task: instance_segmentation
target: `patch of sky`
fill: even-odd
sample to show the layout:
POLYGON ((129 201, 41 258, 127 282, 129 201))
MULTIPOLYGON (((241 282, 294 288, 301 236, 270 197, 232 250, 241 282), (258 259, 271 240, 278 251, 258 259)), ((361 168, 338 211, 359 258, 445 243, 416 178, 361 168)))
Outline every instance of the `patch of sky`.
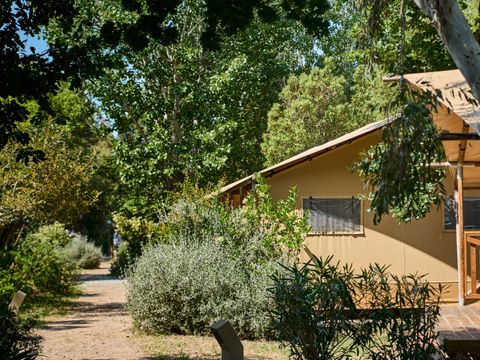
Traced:
POLYGON ((21 39, 25 46, 25 52, 27 55, 34 54, 40 54, 45 53, 48 51, 49 47, 47 41, 40 36, 42 35, 37 34, 33 36, 26 35, 24 32, 20 31, 19 30, 19 34, 21 39))

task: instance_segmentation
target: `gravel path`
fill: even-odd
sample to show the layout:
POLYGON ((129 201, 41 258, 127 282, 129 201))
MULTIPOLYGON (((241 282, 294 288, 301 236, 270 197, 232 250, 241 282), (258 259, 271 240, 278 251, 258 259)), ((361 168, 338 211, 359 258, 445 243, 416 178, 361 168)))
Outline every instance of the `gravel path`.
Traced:
POLYGON ((140 341, 136 339, 132 332, 132 325, 131 320, 126 311, 126 298, 124 281, 109 277, 108 263, 102 263, 101 268, 84 272, 81 278, 81 283, 83 295, 71 302, 71 307, 66 316, 57 316, 47 317, 45 324, 36 332, 44 338, 42 355, 40 359, 65 359, 78 360, 89 359, 101 360, 112 359, 125 360, 152 359, 143 351, 140 341))

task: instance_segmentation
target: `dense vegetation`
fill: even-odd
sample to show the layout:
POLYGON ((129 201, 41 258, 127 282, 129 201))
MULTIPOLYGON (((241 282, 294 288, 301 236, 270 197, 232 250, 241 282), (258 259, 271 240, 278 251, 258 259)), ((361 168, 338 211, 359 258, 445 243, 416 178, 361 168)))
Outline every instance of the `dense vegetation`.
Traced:
POLYGON ((415 274, 398 277, 389 273, 387 267, 375 264, 354 274, 350 265, 342 265, 333 262, 333 256, 323 259, 314 258, 307 264, 296 264, 288 266, 285 272, 275 276, 275 286, 270 290, 274 305, 270 313, 272 327, 276 336, 290 351, 291 356, 296 359, 342 359, 354 357, 360 359, 430 359, 440 353, 439 345, 436 341, 436 325, 440 310, 439 304, 442 288, 431 285, 415 274))
POLYGON ((236 330, 244 338, 261 338, 267 336, 268 318, 266 310, 269 304, 267 289, 272 286, 271 276, 278 270, 278 264, 298 254, 308 227, 304 218, 298 217, 295 211, 296 194, 293 190, 287 199, 274 203, 269 194, 269 188, 261 181, 255 193, 249 195, 244 208, 231 211, 227 210, 220 200, 189 185, 172 207, 171 215, 155 245, 149 246, 133 267, 127 272, 128 286, 128 308, 140 330, 157 333, 203 334, 208 332, 208 326, 220 318, 230 319, 236 330))
MULTIPOLYGON (((294 195, 275 205, 261 186, 249 196, 243 209, 231 211, 214 195, 219 183, 227 183, 383 117, 400 113, 400 119, 384 135, 384 141, 370 150, 356 167, 368 182, 376 222, 390 212, 403 222, 424 216, 441 197, 441 172, 413 165, 442 159, 430 122, 431 100, 420 99, 395 86, 386 86, 380 79, 387 73, 419 72, 454 68, 454 64, 432 26, 413 1, 282 0, 277 2, 193 0, 159 2, 154 0, 77 0, 43 1, 5 0, 0 5, 0 118, 0 299, 5 304, 19 288, 29 293, 27 307, 53 296, 70 294, 77 268, 98 266, 102 253, 110 253, 113 231, 120 233, 124 240, 112 264, 112 271, 129 278, 129 307, 140 329, 200 334, 215 316, 234 317, 243 337, 267 336, 265 306, 269 301, 266 292, 278 263, 298 252, 305 230, 303 220, 292 215, 294 195), (199 283, 210 278, 211 288, 180 280, 192 272, 199 283), (41 38, 45 51, 28 47, 32 39, 41 38), (185 316, 177 322, 172 305, 182 309, 185 316), (181 295, 172 300, 175 282, 182 285, 181 295), (198 262, 211 264, 195 271, 198 262), (211 295, 229 292, 230 298, 211 295), (223 265, 224 272, 210 270, 223 265), (397 169, 408 169, 408 177, 397 169)), ((473 30, 479 35, 478 1, 459 1, 473 30)), ((36 352, 36 343, 19 324, 13 324, 28 351, 36 352)))

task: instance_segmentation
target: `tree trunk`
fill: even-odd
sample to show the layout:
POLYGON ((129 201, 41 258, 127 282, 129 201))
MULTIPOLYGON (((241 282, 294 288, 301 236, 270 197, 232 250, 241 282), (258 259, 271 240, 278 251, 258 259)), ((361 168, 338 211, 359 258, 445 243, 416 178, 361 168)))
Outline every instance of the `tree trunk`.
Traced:
POLYGON ((438 33, 458 68, 461 71, 469 85, 476 100, 480 102, 480 47, 464 15, 455 0, 414 0, 415 4, 421 9, 424 14, 432 20, 432 24, 436 29, 438 33))

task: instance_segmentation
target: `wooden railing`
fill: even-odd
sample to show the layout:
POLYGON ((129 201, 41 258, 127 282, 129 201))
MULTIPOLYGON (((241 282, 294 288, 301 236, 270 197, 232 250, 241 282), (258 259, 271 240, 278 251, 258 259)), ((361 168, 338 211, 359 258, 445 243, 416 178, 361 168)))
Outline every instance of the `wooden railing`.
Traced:
POLYGON ((480 231, 464 231, 464 239, 465 243, 464 252, 464 262, 465 270, 464 268, 465 280, 465 298, 470 299, 480 299, 480 295, 478 291, 477 283, 478 277, 478 249, 480 246, 480 231), (470 275, 470 284, 468 284, 467 270, 468 264, 469 259, 470 275))

